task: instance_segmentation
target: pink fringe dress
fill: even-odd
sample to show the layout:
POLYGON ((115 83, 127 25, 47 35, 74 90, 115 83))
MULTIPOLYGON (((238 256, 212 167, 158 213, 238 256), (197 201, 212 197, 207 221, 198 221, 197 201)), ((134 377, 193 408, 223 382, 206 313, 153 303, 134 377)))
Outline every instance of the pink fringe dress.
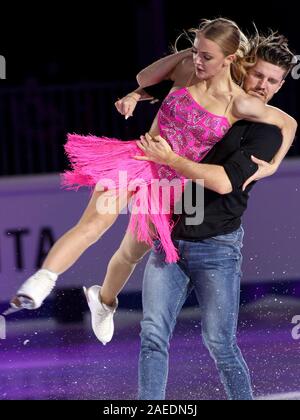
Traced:
MULTIPOLYGON (((171 239, 172 225, 172 212, 177 201, 180 197, 187 180, 169 167, 151 162, 134 160, 133 156, 143 156, 142 151, 137 147, 136 140, 130 141, 123 141, 112 138, 69 134, 65 147, 65 151, 71 163, 71 170, 62 173, 62 188, 77 190, 83 186, 95 188, 99 183, 109 189, 129 190, 129 185, 138 185, 132 198, 131 205, 135 208, 149 209, 149 211, 136 211, 132 212, 128 228, 138 239, 152 245, 154 239, 159 239, 166 255, 166 263, 174 263, 179 260, 178 252, 171 239), (157 193, 157 188, 153 188, 154 183, 164 179, 171 181, 180 179, 182 185, 179 196, 176 192, 171 194, 171 205, 165 206, 161 190, 157 193), (120 176, 120 171, 127 173, 125 179, 120 176), (150 227, 151 223, 156 227, 156 233, 150 227)), ((199 162, 203 159, 216 143, 220 141, 230 128, 230 124, 226 117, 213 114, 209 112, 194 100, 187 88, 183 88, 169 94, 161 105, 158 122, 161 136, 167 140, 175 153, 192 161, 199 162)))

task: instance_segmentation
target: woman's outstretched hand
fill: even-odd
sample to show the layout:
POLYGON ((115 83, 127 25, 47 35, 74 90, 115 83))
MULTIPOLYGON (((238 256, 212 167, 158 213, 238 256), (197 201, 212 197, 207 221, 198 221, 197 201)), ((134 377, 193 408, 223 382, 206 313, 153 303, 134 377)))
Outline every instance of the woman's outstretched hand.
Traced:
POLYGON ((244 192, 248 185, 255 181, 271 176, 277 172, 278 166, 271 162, 271 163, 266 162, 257 158, 253 156, 251 156, 252 161, 258 165, 258 169, 256 173, 245 182, 243 186, 243 190, 244 192))

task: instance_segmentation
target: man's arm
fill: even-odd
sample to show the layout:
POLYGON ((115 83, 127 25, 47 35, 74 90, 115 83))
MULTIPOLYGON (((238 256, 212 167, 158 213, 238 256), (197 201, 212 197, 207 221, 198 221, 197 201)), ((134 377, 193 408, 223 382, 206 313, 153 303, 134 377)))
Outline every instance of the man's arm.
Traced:
MULTIPOLYGON (((164 139, 159 136, 155 137, 159 142, 151 141, 150 135, 142 139, 141 146, 141 150, 145 153, 145 157, 140 157, 137 159, 152 161, 161 164, 165 164, 176 170, 179 174, 190 180, 204 180, 205 188, 209 189, 223 195, 231 193, 232 191, 241 192, 244 182, 256 173, 258 166, 250 157, 254 155, 261 159, 267 161, 271 161, 280 148, 282 143, 282 135, 280 129, 276 126, 264 124, 255 124, 247 135, 241 147, 233 153, 227 161, 220 165, 196 163, 187 159, 181 157, 172 151, 171 147, 164 139)), ((226 136, 231 136, 229 132, 226 136)))
POLYGON ((242 146, 221 166, 206 164, 199 164, 180 158, 176 163, 176 159, 171 165, 174 169, 189 179, 203 179, 205 183, 205 187, 220 194, 227 194, 233 191, 241 191, 245 181, 257 172, 258 166, 251 158, 254 155, 260 159, 268 162, 272 160, 280 148, 282 143, 282 135, 280 130, 277 126, 262 124, 256 124, 248 134, 242 146))
POLYGON ((233 106, 233 114, 240 119, 245 119, 250 121, 271 124, 278 126, 281 130, 283 138, 282 144, 279 150, 274 157, 274 165, 277 169, 288 152, 295 138, 298 124, 296 120, 286 113, 279 109, 264 103, 260 99, 246 95, 241 95, 235 99, 233 106))
POLYGON ((195 182, 204 180, 204 184, 205 188, 209 189, 223 195, 231 193, 233 190, 231 182, 223 166, 210 164, 206 164, 196 163, 187 159, 183 158, 179 156, 175 156, 174 159, 170 160, 169 166, 173 169, 178 173, 182 175, 186 178, 195 181, 195 182))
POLYGON ((134 159, 142 161, 151 161, 159 164, 166 165, 176 170, 176 172, 188 179, 195 181, 195 182, 204 180, 206 189, 208 188, 220 194, 227 194, 232 192, 232 186, 228 177, 223 167, 218 165, 202 164, 196 163, 188 159, 182 157, 173 152, 171 146, 160 136, 151 137, 148 133, 146 136, 141 136, 141 141, 136 143, 143 152, 144 156, 133 156, 134 159))
POLYGON ((222 165, 230 180, 234 191, 241 191, 245 182, 255 174, 259 167, 258 159, 251 159, 255 155, 260 161, 271 162, 278 151, 281 147, 283 139, 282 133, 277 126, 265 124, 254 124, 247 134, 243 144, 240 149, 233 153, 231 157, 222 165))

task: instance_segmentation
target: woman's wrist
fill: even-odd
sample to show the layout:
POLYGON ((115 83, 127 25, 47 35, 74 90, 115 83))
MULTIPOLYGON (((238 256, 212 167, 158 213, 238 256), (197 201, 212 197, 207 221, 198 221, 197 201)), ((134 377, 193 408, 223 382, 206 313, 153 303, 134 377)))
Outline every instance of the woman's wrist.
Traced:
POLYGON ((140 99, 142 95, 136 92, 131 92, 133 93, 129 93, 129 94, 125 96, 133 98, 137 103, 140 99))

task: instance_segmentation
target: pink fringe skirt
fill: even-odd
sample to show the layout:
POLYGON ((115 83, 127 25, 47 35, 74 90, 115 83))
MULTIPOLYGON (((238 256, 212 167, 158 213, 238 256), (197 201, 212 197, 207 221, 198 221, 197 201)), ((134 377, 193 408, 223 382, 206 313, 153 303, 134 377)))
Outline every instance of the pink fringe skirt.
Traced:
POLYGON ((180 199, 185 183, 184 178, 178 178, 181 184, 180 189, 171 189, 170 198, 167 204, 163 193, 163 188, 154 187, 154 184, 161 180, 159 173, 161 166, 152 162, 135 160, 133 156, 143 156, 142 152, 138 147, 135 141, 123 141, 111 138, 91 136, 83 136, 70 133, 64 149, 71 164, 71 170, 62 173, 62 187, 69 190, 77 190, 81 187, 90 187, 94 189, 99 184, 107 190, 114 189, 121 191, 135 191, 131 200, 132 211, 128 229, 136 236, 137 240, 153 245, 153 240, 158 239, 166 255, 165 262, 174 264, 180 258, 171 238, 171 233, 174 226, 172 218, 175 203, 180 199), (156 227, 156 233, 151 229, 151 225, 156 227))

